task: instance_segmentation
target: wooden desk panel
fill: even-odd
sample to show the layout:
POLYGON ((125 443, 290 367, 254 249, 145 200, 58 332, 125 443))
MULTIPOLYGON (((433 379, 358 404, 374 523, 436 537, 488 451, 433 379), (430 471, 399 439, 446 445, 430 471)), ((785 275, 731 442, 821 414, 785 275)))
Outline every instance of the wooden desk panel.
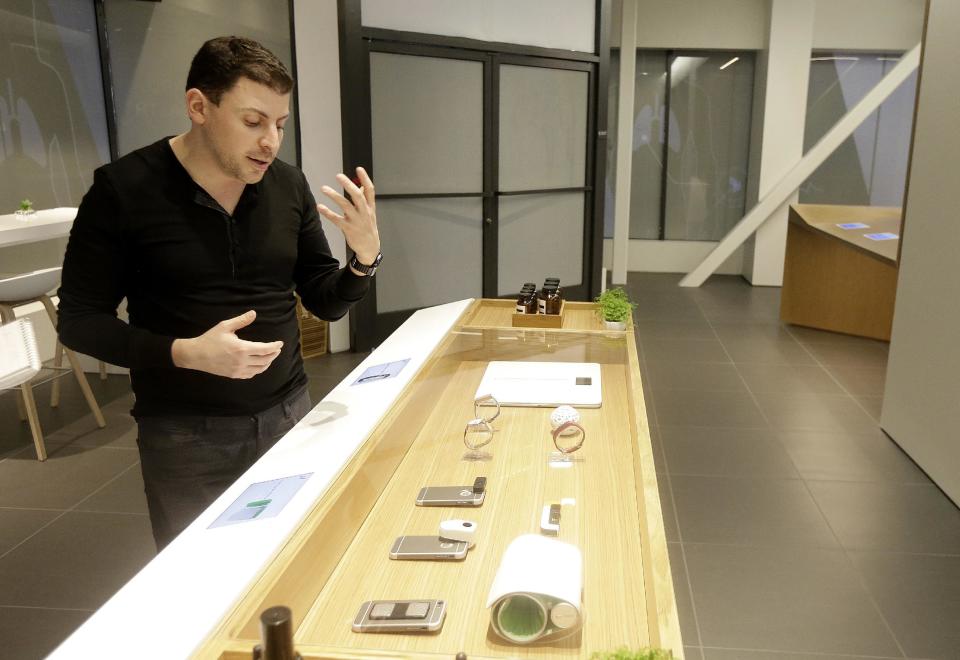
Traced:
POLYGON ((899 209, 862 207, 811 205, 793 205, 790 209, 780 313, 780 319, 787 323, 889 341, 892 327, 897 278, 896 255, 898 240, 874 241, 863 237, 864 233, 900 233, 899 209), (836 223, 860 222, 870 225, 869 229, 841 230, 836 223))

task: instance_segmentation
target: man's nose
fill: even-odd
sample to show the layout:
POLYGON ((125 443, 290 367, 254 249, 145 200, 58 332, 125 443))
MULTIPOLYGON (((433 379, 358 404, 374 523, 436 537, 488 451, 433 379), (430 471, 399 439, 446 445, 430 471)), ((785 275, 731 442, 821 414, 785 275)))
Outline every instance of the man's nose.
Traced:
POLYGON ((280 138, 278 129, 274 128, 270 128, 266 133, 261 136, 260 145, 263 150, 271 153, 272 154, 276 152, 279 146, 280 138))

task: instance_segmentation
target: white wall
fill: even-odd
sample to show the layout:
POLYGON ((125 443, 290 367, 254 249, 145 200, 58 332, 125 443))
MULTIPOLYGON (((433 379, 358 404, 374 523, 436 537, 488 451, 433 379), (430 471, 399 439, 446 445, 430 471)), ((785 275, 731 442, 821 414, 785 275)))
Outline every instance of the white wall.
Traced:
POLYGON ((816 0, 813 48, 820 50, 907 51, 920 41, 923 24, 925 0, 816 0))
POLYGON ((768 0, 672 0, 668 2, 661 0, 638 0, 637 27, 637 42, 639 48, 713 49, 763 49, 766 37, 766 16, 768 0))
POLYGON ((960 78, 955 74, 960 55, 960 4, 954 0, 931 0, 918 89, 912 152, 905 211, 898 284, 881 421, 881 426, 954 501, 960 505, 960 350, 957 343, 960 336, 960 272, 956 257, 960 239, 960 223, 956 223, 957 155, 960 150, 960 136, 955 123, 960 114, 960 78))
MULTIPOLYGON (((294 5, 296 32, 297 85, 302 167, 315 196, 322 197, 319 188, 325 184, 338 188, 333 177, 343 169, 337 0, 298 0, 294 5)), ((349 315, 330 326, 329 351, 337 352, 349 349, 349 315)), ((346 248, 342 233, 329 221, 322 219, 324 229, 334 256, 343 263, 346 258, 346 248)))
POLYGON ((470 38, 487 41, 519 44, 587 52, 595 52, 594 30, 596 7, 594 0, 362 0, 361 7, 363 26, 470 38))
MULTIPOLYGON (((702 261, 717 244, 713 242, 680 240, 665 241, 645 240, 629 240, 627 246, 627 271, 675 273, 690 271, 702 261)), ((717 269, 716 274, 741 274, 743 268, 744 250, 739 248, 717 269)), ((603 249, 603 267, 610 271, 614 271, 613 254, 613 239, 605 239, 603 249)), ((623 284, 614 278, 613 284, 623 284)))
MULTIPOLYGON (((637 28, 639 48, 711 49, 764 49, 767 36, 766 14, 771 0, 633 0, 638 2, 637 28)), ((818 50, 833 50, 907 51, 919 41, 922 28, 924 0, 815 0, 813 47, 818 50)), ((622 0, 614 0, 612 13, 615 22, 620 15, 619 7, 622 0)), ((611 33, 611 46, 619 46, 618 31, 615 26, 611 33)))

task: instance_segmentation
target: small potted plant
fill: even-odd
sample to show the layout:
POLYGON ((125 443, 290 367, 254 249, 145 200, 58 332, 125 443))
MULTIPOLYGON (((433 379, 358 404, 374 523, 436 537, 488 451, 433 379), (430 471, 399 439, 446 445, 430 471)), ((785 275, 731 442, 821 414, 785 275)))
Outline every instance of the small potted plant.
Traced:
POLYGON ((22 220, 27 220, 36 212, 33 208, 33 203, 28 199, 24 199, 19 203, 19 208, 15 211, 15 215, 22 220))
POLYGON ((625 330, 627 321, 631 316, 636 305, 630 301, 625 291, 618 287, 603 292, 595 299, 598 306, 598 314, 608 330, 625 330))

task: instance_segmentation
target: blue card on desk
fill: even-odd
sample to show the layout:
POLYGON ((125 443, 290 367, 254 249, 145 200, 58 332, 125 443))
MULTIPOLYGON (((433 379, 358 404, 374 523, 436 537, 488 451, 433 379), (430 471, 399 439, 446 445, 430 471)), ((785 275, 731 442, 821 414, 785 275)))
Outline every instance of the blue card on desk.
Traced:
POLYGON ((857 222, 855 223, 842 223, 835 225, 842 229, 848 230, 857 229, 869 228, 869 225, 862 223, 857 222))
POLYGON ((365 370, 350 386, 363 384, 392 378, 399 374, 409 361, 410 358, 406 359, 372 366, 365 370))
POLYGON ((883 233, 863 234, 867 238, 875 241, 892 240, 897 239, 900 237, 894 233, 885 232, 883 233))
POLYGON ((305 473, 253 484, 249 485, 242 493, 208 528, 213 528, 277 516, 313 473, 305 473))

